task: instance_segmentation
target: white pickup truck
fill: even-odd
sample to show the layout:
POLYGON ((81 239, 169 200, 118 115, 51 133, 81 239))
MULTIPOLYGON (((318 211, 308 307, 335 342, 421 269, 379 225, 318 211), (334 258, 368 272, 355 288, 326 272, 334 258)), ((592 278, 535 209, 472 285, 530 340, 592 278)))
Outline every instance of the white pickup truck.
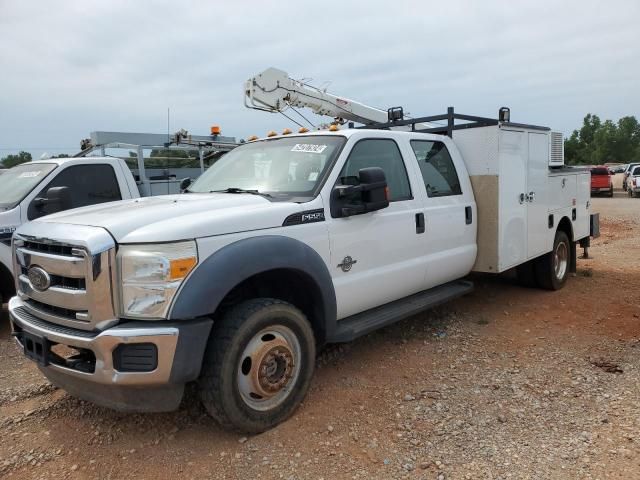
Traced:
POLYGON ((4 171, 0 179, 0 303, 5 303, 15 294, 11 250, 11 238, 14 232, 20 225, 48 214, 78 207, 107 202, 137 198, 139 194, 137 186, 131 173, 124 160, 106 157, 83 157, 81 158, 58 158, 25 163, 4 171))
POLYGON ((50 381, 78 397, 122 411, 166 411, 178 408, 186 383, 196 381, 204 407, 221 425, 247 432, 263 432, 289 417, 305 396, 313 374, 317 347, 330 342, 345 342, 471 291, 472 283, 463 278, 472 271, 499 273, 518 266, 522 279, 547 289, 560 289, 575 266, 577 242, 587 245, 590 235, 590 172, 562 167, 562 139, 548 129, 494 120, 453 130, 451 136, 374 129, 349 129, 277 136, 242 144, 217 162, 182 195, 144 198, 84 208, 40 218, 17 229, 13 245, 18 294, 8 304, 13 332, 25 355, 36 362, 50 381))
POLYGON ((211 161, 235 146, 235 138, 217 135, 205 136, 192 136, 183 130, 174 135, 127 132, 91 132, 91 139, 82 142, 83 151, 71 158, 54 158, 26 163, 1 172, 0 183, 0 306, 15 294, 11 250, 11 238, 15 230, 24 223, 54 213, 80 207, 121 200, 179 192, 181 183, 190 180, 189 176, 198 176, 205 168, 204 156, 211 161), (153 157, 153 153, 164 152, 175 153, 180 151, 185 158, 171 158, 171 166, 164 164, 169 168, 160 168, 165 159, 159 156, 153 157), (105 156, 107 152, 118 154, 124 159, 113 156, 105 156), (200 159, 200 167, 192 167, 197 160, 197 155, 200 159))

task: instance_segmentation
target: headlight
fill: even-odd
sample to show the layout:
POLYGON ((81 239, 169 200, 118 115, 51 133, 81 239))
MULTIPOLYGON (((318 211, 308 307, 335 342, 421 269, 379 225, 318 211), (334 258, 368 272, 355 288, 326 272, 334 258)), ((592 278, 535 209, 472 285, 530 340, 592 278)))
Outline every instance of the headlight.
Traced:
POLYGON ((174 296, 181 284, 197 263, 197 249, 194 241, 186 241, 177 243, 121 246, 118 255, 120 274, 122 315, 126 317, 148 319, 165 319, 174 296))

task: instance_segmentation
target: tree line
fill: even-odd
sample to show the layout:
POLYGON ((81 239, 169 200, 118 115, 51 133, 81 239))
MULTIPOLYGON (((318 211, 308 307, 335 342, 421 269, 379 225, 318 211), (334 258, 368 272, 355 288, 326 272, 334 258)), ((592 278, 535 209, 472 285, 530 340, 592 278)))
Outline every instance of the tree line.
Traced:
MULTIPOLYGON (((17 154, 11 154, 4 157, 0 161, 0 168, 10 168, 17 165, 31 161, 32 161, 32 157, 31 153, 25 151, 21 151, 17 154)), ((60 154, 49 157, 52 158, 69 158, 69 154, 60 154)))
POLYGON ((584 118, 582 127, 578 130, 574 130, 570 137, 565 140, 565 163, 576 165, 596 165, 608 163, 616 163, 625 164, 635 161, 640 163, 640 125, 634 116, 626 116, 619 119, 616 123, 611 120, 602 121, 597 115, 587 114, 584 118))

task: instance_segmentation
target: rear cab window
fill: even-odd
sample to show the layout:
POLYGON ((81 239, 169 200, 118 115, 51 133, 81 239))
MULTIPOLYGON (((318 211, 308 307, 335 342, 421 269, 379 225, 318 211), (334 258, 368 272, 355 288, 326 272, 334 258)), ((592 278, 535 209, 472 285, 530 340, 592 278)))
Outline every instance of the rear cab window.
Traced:
POLYGON ((457 195, 461 195, 462 191, 457 171, 452 159, 444 142, 421 140, 411 140, 410 143, 419 165, 427 193, 429 197, 440 197, 457 195))

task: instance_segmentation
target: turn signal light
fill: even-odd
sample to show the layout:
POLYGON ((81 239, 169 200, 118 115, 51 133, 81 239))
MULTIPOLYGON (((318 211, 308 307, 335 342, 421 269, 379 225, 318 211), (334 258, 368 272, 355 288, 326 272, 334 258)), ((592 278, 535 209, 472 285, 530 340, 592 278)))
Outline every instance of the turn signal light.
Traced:
POLYGON ((169 276, 171 280, 181 279, 186 277, 196 264, 198 260, 194 257, 187 257, 189 258, 175 259, 170 261, 170 274, 169 276))
POLYGON ((285 128, 282 133, 283 135, 287 135, 292 133, 292 132, 289 128, 285 128))
POLYGON ((331 124, 329 128, 329 131, 338 131, 339 129, 338 125, 334 124, 331 124))
POLYGON ((298 132, 299 133, 305 133, 309 132, 309 129, 305 128, 306 127, 301 127, 298 132))
POLYGON ((212 125, 210 129, 211 135, 220 135, 221 131, 221 129, 219 125, 212 125))
POLYGON ((277 136, 277 132, 276 132, 272 130, 267 133, 267 137, 272 137, 277 136))
POLYGON ((258 139, 258 136, 254 135, 248 136, 247 141, 251 142, 249 141, 254 141, 258 139))

